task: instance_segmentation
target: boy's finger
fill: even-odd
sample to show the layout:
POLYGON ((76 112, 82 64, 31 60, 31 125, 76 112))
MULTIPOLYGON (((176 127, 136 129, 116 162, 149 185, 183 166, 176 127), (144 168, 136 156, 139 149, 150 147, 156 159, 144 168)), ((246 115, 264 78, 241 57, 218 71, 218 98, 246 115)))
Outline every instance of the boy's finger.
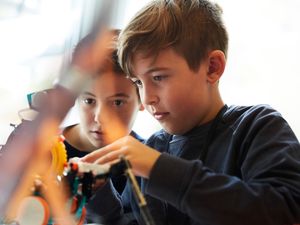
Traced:
POLYGON ((122 155, 122 152, 120 150, 116 150, 112 152, 110 152, 96 159, 95 163, 100 164, 106 164, 106 163, 110 164, 110 165, 115 163, 119 161, 120 159, 120 155, 122 155))
POLYGON ((111 151, 112 151, 112 146, 107 145, 107 146, 104 147, 100 149, 96 150, 81 158, 81 161, 86 162, 94 163, 92 162, 94 162, 101 157, 105 155, 111 151))
POLYGON ((101 152, 102 149, 98 150, 97 150, 81 158, 81 161, 84 162, 92 163, 96 160, 103 155, 102 150, 101 152))

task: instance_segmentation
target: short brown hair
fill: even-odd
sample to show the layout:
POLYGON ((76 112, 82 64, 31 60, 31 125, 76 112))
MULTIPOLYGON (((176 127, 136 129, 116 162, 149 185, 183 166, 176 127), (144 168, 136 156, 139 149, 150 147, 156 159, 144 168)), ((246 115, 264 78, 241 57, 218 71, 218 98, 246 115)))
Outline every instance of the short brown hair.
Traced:
MULTIPOLYGON (((113 40, 112 38, 111 42, 108 47, 112 49, 111 54, 107 56, 107 61, 109 65, 115 73, 122 74, 124 74, 124 72, 121 67, 118 61, 117 50, 117 41, 120 30, 118 29, 112 29, 109 31, 113 36, 113 40)), ((80 51, 80 49, 92 42, 96 39, 98 34, 96 33, 91 32, 79 41, 79 42, 76 46, 73 53, 73 58, 76 54, 76 53, 80 51)))
POLYGON ((138 52, 142 52, 145 56, 156 55, 163 49, 171 47, 180 55, 183 56, 192 70, 197 71, 201 62, 207 55, 209 51, 217 49, 223 51, 227 56, 228 40, 227 32, 221 17, 222 11, 218 5, 214 4, 207 0, 156 0, 151 2, 139 11, 129 23, 119 36, 118 51, 120 65, 127 74, 132 75, 132 63, 134 55, 138 52))
MULTIPOLYGON (((112 29, 108 32, 110 32, 113 34, 113 38, 109 46, 107 47, 112 48, 112 50, 111 54, 107 57, 106 61, 108 65, 104 65, 106 66, 110 69, 117 74, 123 75, 127 77, 128 77, 124 71, 121 67, 118 60, 117 49, 117 45, 118 37, 120 33, 120 29, 112 29)), ((78 51, 86 45, 93 42, 97 38, 97 34, 92 32, 87 35, 79 41, 79 42, 76 46, 73 52, 73 57, 75 56, 78 51)), ((137 86, 135 85, 139 102, 141 101, 140 98, 139 92, 137 86)), ((99 66, 99 73, 103 72, 103 67, 99 66)))

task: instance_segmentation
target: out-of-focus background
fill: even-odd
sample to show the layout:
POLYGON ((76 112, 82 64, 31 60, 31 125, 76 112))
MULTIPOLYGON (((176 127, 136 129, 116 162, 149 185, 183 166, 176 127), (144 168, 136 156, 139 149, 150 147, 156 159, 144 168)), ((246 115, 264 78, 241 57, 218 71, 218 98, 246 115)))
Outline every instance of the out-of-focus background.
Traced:
MULTIPOLYGON (((237 105, 268 104, 282 113, 300 139, 300 118, 297 111, 300 107, 300 68, 299 64, 300 42, 300 28, 298 24, 299 19, 300 1, 296 0, 287 0, 283 1, 275 0, 244 0, 236 1, 217 0, 224 12, 224 19, 228 29, 230 40, 227 67, 220 84, 224 101, 229 105, 233 104, 237 105)), ((104 5, 106 0, 0 0, 0 101, 1 105, 0 116, 0 144, 4 144, 8 136, 13 129, 10 124, 18 124, 23 114, 17 112, 28 107, 26 96, 28 93, 50 88, 61 70, 68 62, 73 49, 77 42, 88 32, 96 17, 98 10, 104 5)), ((110 22, 112 27, 122 29, 137 10, 150 0, 113 0, 113 11, 110 22)), ((141 112, 133 129, 146 138, 161 127, 147 112, 141 112)), ((65 121, 66 125, 77 121, 76 110, 73 110, 65 121)))

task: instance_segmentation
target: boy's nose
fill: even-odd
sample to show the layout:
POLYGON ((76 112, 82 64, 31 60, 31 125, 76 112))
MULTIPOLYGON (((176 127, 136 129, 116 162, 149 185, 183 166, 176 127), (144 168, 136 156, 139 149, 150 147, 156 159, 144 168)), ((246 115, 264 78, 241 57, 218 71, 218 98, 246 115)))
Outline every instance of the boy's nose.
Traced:
POLYGON ((147 105, 155 105, 158 101, 158 97, 156 96, 150 96, 146 98, 145 99, 144 104, 147 105))
POLYGON ((150 89, 144 89, 144 90, 141 97, 142 97, 143 103, 143 104, 148 105, 153 105, 157 104, 157 103, 159 100, 159 98, 157 94, 150 89))

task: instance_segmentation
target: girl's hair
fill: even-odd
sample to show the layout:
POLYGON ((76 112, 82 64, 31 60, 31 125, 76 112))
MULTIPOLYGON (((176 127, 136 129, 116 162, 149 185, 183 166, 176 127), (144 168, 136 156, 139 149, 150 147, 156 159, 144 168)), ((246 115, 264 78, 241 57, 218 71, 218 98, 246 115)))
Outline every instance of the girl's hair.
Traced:
MULTIPOLYGON (((113 38, 109 46, 109 48, 112 48, 111 55, 108 56, 106 60, 107 64, 106 66, 111 67, 113 71, 119 74, 124 74, 124 72, 121 67, 118 61, 117 50, 117 44, 118 36, 120 32, 121 31, 117 29, 113 29, 109 31, 113 34, 113 38)), ((75 56, 78 51, 86 45, 93 42, 97 36, 95 33, 90 33, 83 38, 82 38, 76 46, 73 52, 73 57, 75 56)))
MULTIPOLYGON (((121 67, 118 60, 117 50, 117 46, 118 36, 120 34, 120 30, 118 29, 113 29, 109 31, 113 34, 113 39, 110 45, 109 44, 109 48, 112 48, 111 55, 108 56, 106 60, 107 64, 103 66, 105 67, 110 69, 117 74, 128 77, 124 71, 121 67)), ((73 52, 73 57, 75 56, 78 51, 86 45, 93 42, 97 36, 93 33, 90 33, 83 38, 82 38, 76 46, 73 52)), ((106 69, 101 66, 99 66, 99 73, 101 73, 101 72, 106 69)), ((136 89, 139 101, 140 103, 140 97, 139 92, 137 87, 136 85, 136 89)))

